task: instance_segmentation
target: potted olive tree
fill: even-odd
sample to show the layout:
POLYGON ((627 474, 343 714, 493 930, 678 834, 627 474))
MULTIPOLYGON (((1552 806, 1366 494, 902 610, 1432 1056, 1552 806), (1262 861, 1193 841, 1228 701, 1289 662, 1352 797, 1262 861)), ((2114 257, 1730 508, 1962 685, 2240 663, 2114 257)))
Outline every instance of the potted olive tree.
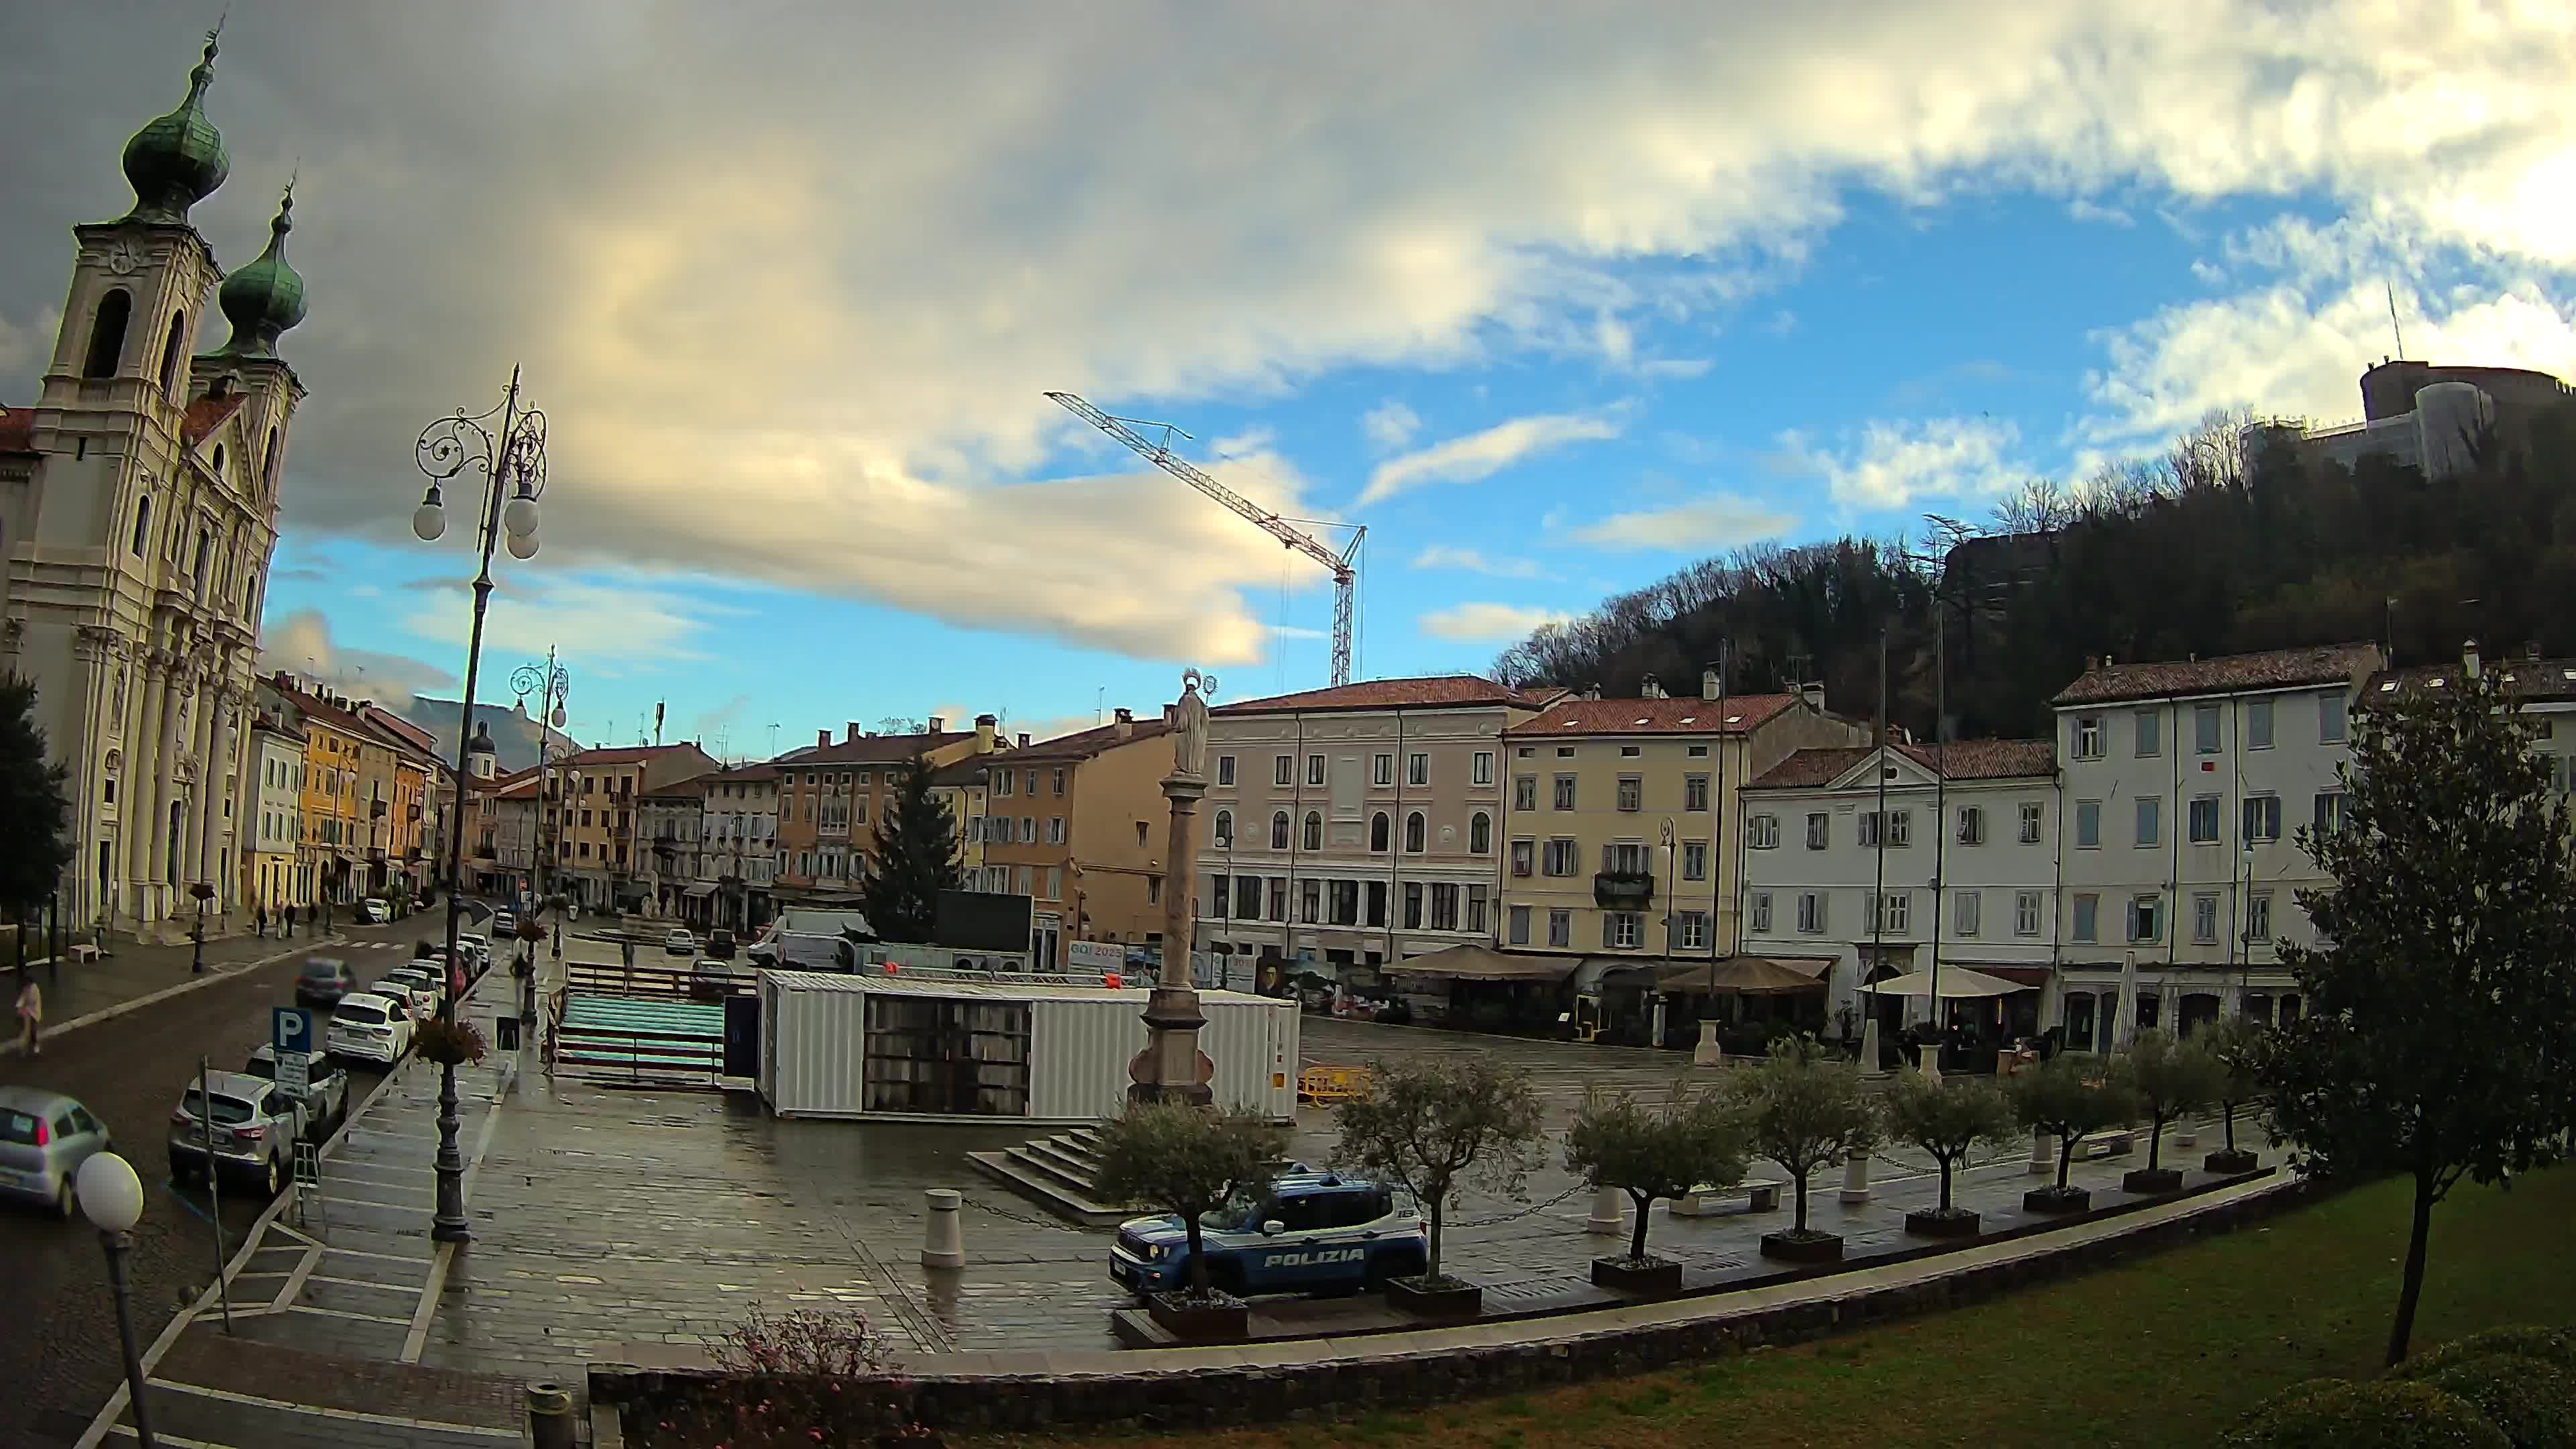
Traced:
POLYGON ((1842 1258, 1842 1237, 1809 1226, 1809 1179, 1813 1172, 1835 1166, 1874 1147, 1880 1133, 1879 1110, 1855 1067, 1828 1053, 1810 1036, 1774 1039, 1762 1064, 1736 1075, 1730 1086, 1749 1133, 1753 1154, 1780 1166, 1792 1181, 1795 1208, 1792 1227, 1763 1235, 1759 1247, 1763 1256, 1796 1262, 1834 1262, 1842 1258))
POLYGON ((1651 1295, 1677 1293, 1682 1283, 1682 1263, 1648 1255, 1646 1245, 1652 1204, 1659 1199, 1676 1199, 1699 1188, 1727 1186, 1741 1179, 1746 1157, 1743 1125, 1720 1094, 1677 1087, 1673 1099, 1660 1109, 1649 1109, 1626 1093, 1596 1097, 1585 1105, 1566 1135, 1565 1162, 1593 1191, 1610 1188, 1626 1192, 1635 1208, 1635 1222, 1626 1256, 1594 1258, 1590 1270, 1594 1285, 1615 1290, 1651 1295))
POLYGON ((1185 1291, 1149 1295, 1147 1308, 1157 1323, 1181 1338, 1205 1341, 1243 1338, 1248 1328, 1248 1305, 1212 1286, 1202 1238, 1202 1216, 1240 1198, 1250 1198, 1265 1187, 1285 1145, 1286 1130, 1256 1116, 1211 1113, 1180 1101, 1131 1103, 1121 1116, 1100 1127, 1095 1189, 1103 1202, 1133 1203, 1177 1217, 1186 1235, 1190 1287, 1185 1291))
POLYGON ((2231 1175, 2250 1172, 2260 1164, 2256 1154, 2237 1147, 2234 1129, 2236 1109, 2261 1100, 2260 1062, 2268 1038, 2264 1027, 2250 1018, 2239 1017, 2211 1025, 2194 1038, 2221 1066, 2222 1074, 2216 1100, 2222 1116, 2223 1147, 2205 1156, 2204 1167, 2208 1172, 2231 1175))
POLYGON ((1516 1197, 1541 1154, 1542 1111, 1529 1074, 1480 1054, 1455 1060, 1372 1064, 1366 1094, 1335 1109, 1340 1133, 1336 1164, 1381 1182, 1404 1186, 1415 1198, 1427 1220, 1427 1251, 1420 1276, 1387 1280, 1386 1297, 1390 1306, 1432 1315, 1471 1316, 1481 1309, 1481 1288, 1442 1272, 1445 1208, 1462 1176, 1501 1194, 1516 1197))
POLYGON ((2182 1170, 2162 1166, 2160 1154, 2164 1130, 2172 1123, 2215 1102, 2223 1088, 2227 1068, 2197 1044, 2179 1042, 2162 1030, 2141 1031, 2128 1054, 2114 1065, 2141 1115, 2151 1128, 2149 1164, 2124 1174, 2123 1191, 2142 1194, 2171 1192, 2181 1187, 2182 1170))
POLYGON ((2037 1067, 2018 1072, 2007 1081, 2007 1095, 2021 1124, 2031 1129, 2058 1137, 2058 1163, 2054 1185, 2025 1193, 2023 1202, 2026 1211, 2052 1214, 2081 1212, 2090 1208, 2090 1191, 2069 1185, 2070 1166, 2083 1137, 2133 1121, 2134 1111, 2125 1086, 2096 1059, 2086 1054, 2062 1053, 2037 1067))
POLYGON ((1937 1162, 1940 1178, 1940 1194, 1937 1208, 1906 1213, 1906 1232, 1935 1237, 1973 1237, 1980 1230, 1981 1214, 1953 1206, 1954 1171, 1978 1145, 2004 1149, 2016 1140, 2016 1118, 2003 1093, 1986 1079, 1958 1074, 1935 1080, 1910 1067, 1902 1072, 1886 1098, 1885 1109, 1889 1137, 1921 1148, 1937 1162))

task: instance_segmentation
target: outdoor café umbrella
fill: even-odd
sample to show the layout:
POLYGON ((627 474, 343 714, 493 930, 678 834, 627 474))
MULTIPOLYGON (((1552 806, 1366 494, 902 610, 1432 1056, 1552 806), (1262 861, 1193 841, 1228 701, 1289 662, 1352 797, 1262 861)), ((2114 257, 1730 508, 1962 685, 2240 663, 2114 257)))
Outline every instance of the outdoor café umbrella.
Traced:
POLYGON ((1825 982, 1768 958, 1740 956, 1661 973, 1656 987, 1663 992, 1681 994, 1721 994, 1772 995, 1824 989, 1825 982))
MULTIPOLYGON (((2021 984, 1953 964, 1939 972, 1939 996, 1944 999, 1962 999, 1995 997, 2025 989, 2021 984)), ((1932 994, 1932 972, 1914 972, 1884 979, 1864 986, 1863 990, 1880 994, 1926 998, 1932 994)))

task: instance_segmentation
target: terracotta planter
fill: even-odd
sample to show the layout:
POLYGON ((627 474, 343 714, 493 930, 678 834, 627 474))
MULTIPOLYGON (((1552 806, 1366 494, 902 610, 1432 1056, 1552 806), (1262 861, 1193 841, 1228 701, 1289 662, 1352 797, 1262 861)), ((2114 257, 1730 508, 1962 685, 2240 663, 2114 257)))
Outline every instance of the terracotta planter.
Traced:
POLYGON ((2174 1192, 2182 1186, 2183 1174, 2179 1168, 2160 1167, 2152 1169, 2135 1169, 2124 1174, 2122 1182, 2123 1191, 2134 1194, 2150 1195, 2174 1192))
POLYGON ((2213 1151, 2204 1160, 2205 1171, 2217 1174, 2233 1175, 2254 1171, 2259 1165, 2259 1159, 2255 1153, 2240 1149, 2213 1151))
POLYGON ((1236 1342, 1248 1338, 1248 1304, 1239 1299, 1227 1298, 1219 1303, 1174 1303, 1168 1294, 1152 1294, 1147 1299, 1147 1311, 1154 1322, 1181 1339, 1196 1342, 1236 1342))
POLYGON ((1677 1293, 1682 1286, 1683 1266, 1677 1261, 1652 1259, 1642 1264, 1633 1263, 1622 1257, 1606 1257, 1592 1259, 1591 1278, 1593 1285, 1614 1291, 1649 1296, 1664 1296, 1677 1293))
POLYGON ((2052 1187, 2028 1191, 2023 1198, 2024 1211, 2046 1214, 2071 1214, 2090 1210, 2090 1193, 2086 1189, 2071 1187, 2062 1190, 2052 1187))
POLYGON ((1838 1235, 1829 1234, 1797 1236, 1786 1230, 1762 1234, 1759 1250, 1762 1256, 1780 1261, 1798 1263, 1828 1263, 1841 1261, 1843 1256, 1843 1239, 1838 1235))
POLYGON ((1384 1297, 1389 1307, 1426 1317, 1441 1318, 1469 1318, 1481 1313, 1481 1285, 1454 1281, 1438 1287, 1417 1286, 1424 1280, 1416 1278, 1396 1278, 1386 1281, 1384 1297))
POLYGON ((1977 1236, 1980 1231, 1981 1215, 1974 1211, 1957 1208, 1945 1214, 1937 1209, 1907 1212, 1905 1220, 1905 1231, 1911 1234, 1940 1238, 1964 1238, 1977 1236))

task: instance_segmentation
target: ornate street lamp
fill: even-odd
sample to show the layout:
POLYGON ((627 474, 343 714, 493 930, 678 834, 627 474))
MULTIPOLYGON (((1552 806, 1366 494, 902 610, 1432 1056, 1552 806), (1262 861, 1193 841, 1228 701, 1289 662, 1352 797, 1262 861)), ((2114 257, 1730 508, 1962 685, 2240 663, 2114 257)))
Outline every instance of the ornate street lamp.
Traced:
MULTIPOLYGON (((473 608, 455 770, 455 796, 449 824, 448 856, 450 879, 461 878, 471 737, 484 623, 493 583, 491 572, 493 549, 505 537, 510 556, 526 561, 538 552, 539 498, 545 487, 545 414, 522 405, 518 370, 515 366, 501 405, 477 415, 459 412, 428 425, 416 443, 416 464, 431 480, 413 519, 414 532, 423 542, 435 542, 446 529, 441 483, 471 471, 484 475, 486 491, 477 515, 478 572, 473 582, 473 608)), ((441 1063, 433 1240, 467 1242, 471 1236, 464 1207, 455 1063, 441 1063)), ((447 899, 446 958, 449 988, 439 1003, 440 1020, 451 1025, 465 984, 459 962, 463 898, 452 888, 447 899)))

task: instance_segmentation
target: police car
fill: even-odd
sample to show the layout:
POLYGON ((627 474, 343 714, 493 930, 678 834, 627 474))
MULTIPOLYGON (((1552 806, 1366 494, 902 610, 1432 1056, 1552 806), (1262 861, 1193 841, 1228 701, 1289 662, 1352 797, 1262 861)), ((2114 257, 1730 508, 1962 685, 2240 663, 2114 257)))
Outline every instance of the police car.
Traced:
MULTIPOLYGON (((1201 1236, 1213 1288, 1233 1294, 1324 1293, 1379 1285, 1391 1278, 1419 1275, 1426 1263, 1427 1239, 1424 1222, 1408 1197, 1381 1184, 1302 1170, 1277 1177, 1258 1199, 1230 1204, 1203 1217, 1201 1236)), ((1137 1294, 1186 1288, 1190 1279, 1187 1229, 1177 1214, 1134 1218, 1122 1224, 1112 1251, 1111 1278, 1137 1294)))

